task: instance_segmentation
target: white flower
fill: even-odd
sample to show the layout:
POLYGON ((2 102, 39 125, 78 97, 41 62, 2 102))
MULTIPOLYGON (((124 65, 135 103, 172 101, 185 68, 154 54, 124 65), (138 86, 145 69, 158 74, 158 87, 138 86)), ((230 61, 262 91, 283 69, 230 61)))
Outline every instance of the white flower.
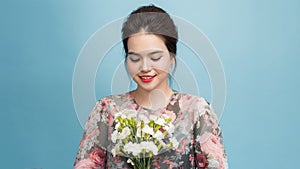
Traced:
POLYGON ((146 152, 151 152, 155 155, 159 154, 158 153, 158 149, 156 145, 152 142, 150 142, 142 141, 140 145, 142 149, 146 150, 146 152))
POLYGON ((157 131, 156 132, 153 136, 155 138, 159 140, 162 140, 164 137, 163 133, 159 130, 157 131))
POLYGON ((163 126, 164 126, 166 122, 165 121, 164 119, 160 118, 158 118, 155 122, 155 123, 160 125, 163 126))
POLYGON ((119 133, 118 132, 116 129, 111 135, 111 141, 114 143, 116 143, 116 141, 118 138, 119 133))
POLYGON ((162 140, 158 140, 162 147, 165 147, 166 145, 166 143, 162 140))
POLYGON ((176 149, 179 145, 178 141, 174 138, 172 138, 174 137, 170 138, 170 142, 172 143, 174 149, 176 149))
POLYGON ((116 120, 117 122, 118 117, 122 115, 122 112, 116 112, 118 113, 114 114, 114 120, 116 120))
POLYGON ((138 137, 142 137, 142 134, 141 136, 142 133, 141 134, 142 131, 141 127, 139 125, 137 128, 137 132, 136 136, 138 137))
POLYGON ((117 131, 118 129, 119 128, 121 124, 120 123, 116 123, 115 128, 117 131))
POLYGON ((127 153, 132 153, 133 156, 137 156, 138 154, 142 152, 142 149, 140 145, 135 143, 130 142, 124 145, 124 151, 129 152, 127 153))
POLYGON ((129 136, 131 132, 129 128, 127 127, 125 127, 120 134, 118 138, 118 139, 122 139, 122 140, 129 136))
POLYGON ((154 133, 153 128, 152 128, 147 125, 146 124, 142 130, 143 132, 148 134, 153 135, 154 133))
POLYGON ((127 163, 131 163, 131 165, 134 165, 134 162, 129 158, 127 161, 127 163))
POLYGON ((127 162, 134 165, 132 160, 132 156, 137 157, 137 156, 146 155, 143 153, 150 153, 156 156, 161 149, 169 148, 170 144, 175 150, 179 145, 179 144, 175 137, 170 139, 175 130, 175 126, 166 119, 170 119, 168 115, 163 114, 160 116, 153 115, 147 116, 143 114, 137 114, 137 111, 133 110, 124 110, 119 112, 114 115, 115 123, 114 131, 111 135, 111 141, 116 144, 111 150, 113 156, 119 155, 126 156, 130 158, 127 162), (154 131, 154 127, 162 127, 163 130, 154 131), (152 126, 154 121, 155 126, 151 127, 149 125, 150 121, 152 126), (129 137, 131 135, 138 138, 140 139, 129 137), (146 136, 147 135, 146 140, 141 138, 146 136), (168 143, 164 141, 169 140, 168 143), (139 119, 133 120, 138 117, 139 119), (141 127, 143 123, 143 128, 141 127), (120 131, 121 127, 123 129, 120 131), (134 131, 136 128, 136 133, 134 131))
POLYGON ((116 156, 116 152, 118 148, 119 147, 114 146, 116 147, 112 148, 111 152, 112 152, 114 158, 116 156))
POLYGON ((111 151, 114 157, 117 155, 117 150, 118 152, 120 148, 120 144, 116 144, 114 147, 114 149, 113 147, 111 151))

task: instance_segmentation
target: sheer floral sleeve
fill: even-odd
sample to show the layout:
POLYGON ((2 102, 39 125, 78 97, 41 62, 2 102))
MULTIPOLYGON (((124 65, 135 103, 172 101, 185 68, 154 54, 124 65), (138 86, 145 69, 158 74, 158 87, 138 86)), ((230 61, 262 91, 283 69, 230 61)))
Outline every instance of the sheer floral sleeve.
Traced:
POLYGON ((200 98, 200 104, 195 108, 197 108, 195 116, 194 130, 195 146, 195 160, 196 166, 200 169, 228 169, 227 159, 224 148, 222 136, 220 128, 218 124, 218 119, 214 111, 211 106, 204 99, 200 98))
POLYGON ((106 151, 103 145, 105 144, 107 136, 107 133, 105 121, 106 117, 105 116, 105 112, 103 107, 104 103, 103 101, 99 101, 92 110, 85 125, 84 131, 82 137, 76 157, 74 164, 74 168, 77 169, 90 169, 99 168, 104 169, 106 164, 106 151))

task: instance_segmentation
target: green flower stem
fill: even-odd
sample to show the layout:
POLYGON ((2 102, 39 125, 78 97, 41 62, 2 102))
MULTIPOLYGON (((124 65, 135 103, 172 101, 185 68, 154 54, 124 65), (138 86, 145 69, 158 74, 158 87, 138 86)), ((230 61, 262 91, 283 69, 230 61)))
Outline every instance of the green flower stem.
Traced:
POLYGON ((149 158, 144 158, 140 159, 136 158, 132 160, 134 163, 133 168, 136 169, 150 169, 151 167, 151 165, 152 159, 148 157, 149 158))

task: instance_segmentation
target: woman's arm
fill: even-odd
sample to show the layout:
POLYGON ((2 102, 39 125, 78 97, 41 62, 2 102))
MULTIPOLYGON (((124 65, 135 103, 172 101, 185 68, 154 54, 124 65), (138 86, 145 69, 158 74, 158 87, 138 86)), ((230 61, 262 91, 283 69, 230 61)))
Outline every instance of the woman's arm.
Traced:
POLYGON ((103 142, 107 139, 107 133, 106 135, 107 130, 102 126, 105 126, 102 120, 106 120, 102 118, 102 114, 103 116, 102 101, 98 101, 96 105, 91 112, 85 125, 85 128, 80 142, 79 149, 77 153, 76 158, 74 162, 74 169, 94 169, 99 168, 104 169, 106 164, 106 151, 102 148, 101 148, 104 143, 100 143, 103 142))
POLYGON ((224 147, 223 142, 221 131, 219 126, 217 117, 211 106, 203 99, 201 98, 200 104, 197 108, 195 116, 194 132, 195 142, 195 158, 196 166, 200 169, 205 169, 203 168, 212 169, 228 169, 227 158, 224 147))

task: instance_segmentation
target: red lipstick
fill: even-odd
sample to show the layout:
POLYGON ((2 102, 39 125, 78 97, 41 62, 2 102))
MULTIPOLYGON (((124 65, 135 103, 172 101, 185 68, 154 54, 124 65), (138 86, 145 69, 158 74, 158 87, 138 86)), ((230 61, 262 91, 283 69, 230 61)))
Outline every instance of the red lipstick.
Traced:
POLYGON ((150 81, 154 81, 153 80, 156 75, 152 76, 146 75, 142 76, 139 76, 142 82, 147 83, 152 82, 150 81))

